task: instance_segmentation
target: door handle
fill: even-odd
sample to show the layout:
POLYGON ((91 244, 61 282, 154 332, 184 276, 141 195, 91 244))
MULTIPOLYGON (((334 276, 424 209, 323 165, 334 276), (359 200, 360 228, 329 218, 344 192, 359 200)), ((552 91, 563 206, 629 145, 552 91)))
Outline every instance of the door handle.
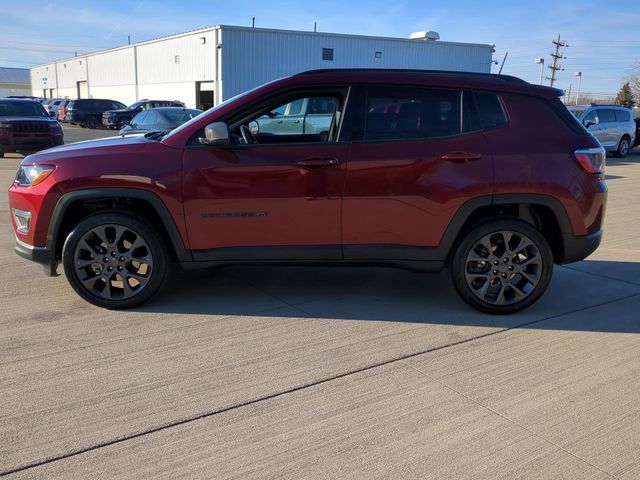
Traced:
POLYGON ((476 161, 482 159, 482 154, 477 153, 473 153, 461 151, 457 151, 455 152, 451 152, 441 156, 441 160, 450 161, 456 163, 463 163, 471 161, 476 161))
POLYGON ((310 158, 298 161, 295 164, 303 168, 309 169, 313 169, 336 165, 338 163, 337 159, 333 158, 310 158))

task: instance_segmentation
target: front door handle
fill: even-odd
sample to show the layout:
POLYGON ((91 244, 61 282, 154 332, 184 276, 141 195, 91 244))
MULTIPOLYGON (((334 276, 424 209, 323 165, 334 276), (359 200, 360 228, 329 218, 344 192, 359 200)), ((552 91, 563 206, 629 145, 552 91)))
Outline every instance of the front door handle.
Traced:
POLYGON ((336 165, 338 163, 337 159, 333 158, 310 158, 298 161, 295 164, 303 168, 309 169, 313 169, 336 165))
POLYGON ((482 159, 482 154, 477 153, 473 153, 461 151, 457 151, 455 152, 451 152, 441 156, 441 160, 450 161, 456 163, 463 163, 471 161, 476 161, 482 159))

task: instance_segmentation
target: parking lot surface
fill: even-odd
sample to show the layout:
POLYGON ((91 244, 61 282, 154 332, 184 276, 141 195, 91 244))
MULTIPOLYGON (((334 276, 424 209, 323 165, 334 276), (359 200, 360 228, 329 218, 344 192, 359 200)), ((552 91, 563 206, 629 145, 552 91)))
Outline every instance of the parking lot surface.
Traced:
MULTIPOLYGON (((76 296, 63 277, 45 278, 40 267, 15 256, 6 195, 0 198, 0 300, 0 476, 18 479, 94 478, 211 478, 264 479, 301 478, 640 479, 640 156, 637 151, 624 160, 610 158, 607 172, 610 192, 603 246, 587 261, 556 268, 551 287, 541 301, 525 312, 505 317, 483 315, 466 307, 455 293, 446 273, 431 276, 383 268, 231 267, 202 272, 176 273, 164 294, 137 310, 117 312, 96 309, 76 296)), ((0 184, 10 185, 21 158, 10 155, 0 161, 0 184)), ((71 127, 64 130, 67 142, 114 134, 71 127)))

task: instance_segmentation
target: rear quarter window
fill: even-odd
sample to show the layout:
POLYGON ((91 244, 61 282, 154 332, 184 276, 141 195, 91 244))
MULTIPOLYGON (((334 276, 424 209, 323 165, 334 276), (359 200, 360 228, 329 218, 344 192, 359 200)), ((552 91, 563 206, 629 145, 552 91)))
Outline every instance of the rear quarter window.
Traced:
POLYGON ((475 96, 482 126, 485 130, 503 127, 507 125, 507 118, 499 98, 496 94, 483 92, 476 92, 475 96))
POLYGON ((629 112, 622 110, 615 110, 615 118, 617 122, 627 122, 631 121, 631 117, 630 112, 629 112))

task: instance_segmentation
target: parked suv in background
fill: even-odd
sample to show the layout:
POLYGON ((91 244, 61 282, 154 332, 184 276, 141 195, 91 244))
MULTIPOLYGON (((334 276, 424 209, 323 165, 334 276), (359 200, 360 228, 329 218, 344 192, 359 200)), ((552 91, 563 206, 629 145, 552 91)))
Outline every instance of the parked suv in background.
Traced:
POLYGON ((559 100, 560 90, 529 84, 515 77, 470 73, 381 70, 319 70, 275 81, 213 108, 167 134, 110 138, 65 146, 25 158, 8 195, 18 254, 44 264, 48 273, 54 275, 60 262, 75 292, 94 305, 116 309, 136 306, 152 297, 168 278, 171 261, 189 268, 241 263, 385 265, 436 273, 448 263, 456 289, 467 303, 482 311, 501 314, 518 311, 534 303, 549 286, 554 263, 571 263, 589 256, 600 244, 607 194, 604 178, 605 151, 559 100), (336 105, 326 133, 289 132, 251 133, 251 123, 292 102, 332 98, 336 105))
POLYGON ((618 157, 625 157, 634 145, 636 136, 636 123, 634 122, 632 113, 630 109, 620 106, 590 105, 592 106, 572 106, 568 107, 573 114, 578 118, 589 131, 593 135, 597 138, 606 151, 611 152, 618 157))
POLYGON ((329 97, 325 98, 320 97, 316 98, 300 99, 272 111, 255 120, 250 126, 252 133, 257 134, 328 134, 337 104, 335 98, 329 97))
POLYGON ((158 100, 150 100, 144 99, 133 104, 123 109, 120 109, 105 111, 102 116, 102 124, 108 128, 117 129, 121 130, 130 123, 133 118, 139 113, 146 110, 163 107, 185 107, 184 103, 178 101, 158 100))
POLYGON ((82 127, 97 128, 101 123, 102 116, 105 111, 109 110, 126 108, 124 104, 116 101, 103 99, 79 99, 71 100, 66 106, 66 121, 72 124, 78 124, 82 127))
POLYGON ((57 113, 56 117, 59 122, 66 122, 67 105, 69 104, 70 100, 63 100, 58 107, 57 113))
POLYGON ((18 99, 2 98, 0 102, 0 158, 6 153, 18 152, 23 153, 30 153, 63 144, 63 133, 59 123, 54 121, 38 101, 18 99))

